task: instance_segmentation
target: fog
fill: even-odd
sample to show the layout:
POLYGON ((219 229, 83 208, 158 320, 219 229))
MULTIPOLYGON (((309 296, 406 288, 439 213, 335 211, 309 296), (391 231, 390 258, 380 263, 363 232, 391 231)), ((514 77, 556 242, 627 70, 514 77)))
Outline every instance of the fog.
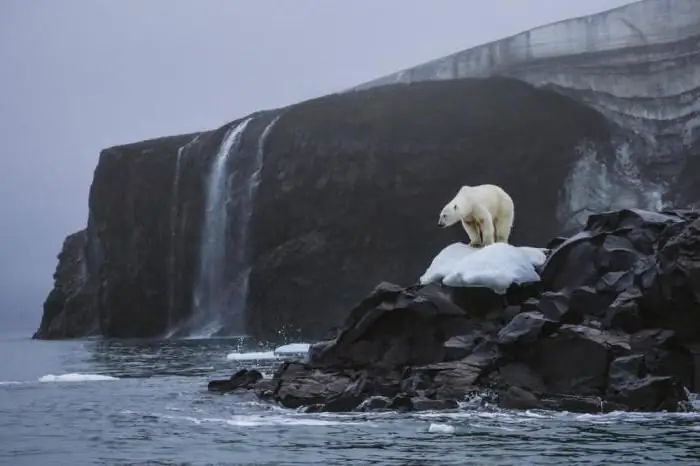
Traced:
POLYGON ((588 14, 630 3, 624 0, 553 1, 549 0, 366 0, 148 0, 3 0, 0 4, 0 139, 2 143, 0 181, 0 331, 32 332, 39 323, 43 301, 51 286, 56 257, 65 236, 86 225, 88 192, 99 151, 108 146, 160 136, 213 128, 255 110, 277 107, 340 90, 416 64, 550 22, 588 14))

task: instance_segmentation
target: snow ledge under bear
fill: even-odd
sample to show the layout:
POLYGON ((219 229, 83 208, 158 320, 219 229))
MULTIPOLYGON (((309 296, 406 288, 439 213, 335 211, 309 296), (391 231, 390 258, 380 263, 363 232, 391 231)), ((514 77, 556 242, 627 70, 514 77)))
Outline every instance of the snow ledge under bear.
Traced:
POLYGON ((487 287, 499 294, 505 294, 508 288, 513 284, 533 283, 541 280, 536 268, 542 266, 546 260, 545 250, 540 248, 521 246, 515 246, 505 243, 496 243, 479 248, 462 243, 453 243, 445 248, 435 257, 426 271, 420 278, 421 285, 438 282, 451 287, 487 287))

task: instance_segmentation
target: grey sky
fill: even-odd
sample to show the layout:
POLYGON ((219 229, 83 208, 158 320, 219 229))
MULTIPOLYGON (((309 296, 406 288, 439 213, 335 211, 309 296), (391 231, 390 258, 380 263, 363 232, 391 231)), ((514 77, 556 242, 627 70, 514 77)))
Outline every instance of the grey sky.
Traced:
POLYGON ((64 236, 85 226, 88 190, 100 148, 153 137, 213 128, 251 111, 280 106, 346 88, 400 69, 553 21, 588 14, 626 4, 627 0, 298 0, 0 0, 0 140, 2 144, 0 163, 0 331, 12 327, 33 328, 38 324, 41 304, 51 286, 56 257, 64 236))

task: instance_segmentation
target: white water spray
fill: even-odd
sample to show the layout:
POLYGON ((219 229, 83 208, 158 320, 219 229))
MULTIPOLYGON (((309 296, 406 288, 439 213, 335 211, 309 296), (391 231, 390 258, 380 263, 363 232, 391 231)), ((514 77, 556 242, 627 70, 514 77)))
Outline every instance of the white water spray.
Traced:
POLYGON ((208 337, 219 331, 223 325, 225 315, 229 307, 229 284, 226 280, 226 251, 228 216, 227 207, 231 190, 228 181, 228 162, 231 154, 237 152, 236 145, 251 119, 249 118, 230 130, 224 138, 219 150, 215 157, 210 174, 207 180, 206 208, 200 243, 200 259, 198 280, 194 289, 194 304, 191 336, 208 337))

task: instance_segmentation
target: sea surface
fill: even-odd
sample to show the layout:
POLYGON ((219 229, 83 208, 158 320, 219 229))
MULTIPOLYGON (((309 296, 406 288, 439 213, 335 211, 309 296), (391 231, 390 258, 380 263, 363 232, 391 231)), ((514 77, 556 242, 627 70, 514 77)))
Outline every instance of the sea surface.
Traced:
POLYGON ((269 375, 278 362, 267 348, 242 348, 238 340, 118 341, 87 340, 62 342, 31 341, 27 336, 0 336, 0 465, 29 465, 235 465, 575 465, 700 464, 700 413, 587 415, 538 411, 515 412, 496 409, 477 399, 466 401, 458 411, 403 414, 305 414, 262 403, 249 394, 231 395, 208 394, 206 387, 208 379, 227 377, 241 367, 256 367, 269 375))

